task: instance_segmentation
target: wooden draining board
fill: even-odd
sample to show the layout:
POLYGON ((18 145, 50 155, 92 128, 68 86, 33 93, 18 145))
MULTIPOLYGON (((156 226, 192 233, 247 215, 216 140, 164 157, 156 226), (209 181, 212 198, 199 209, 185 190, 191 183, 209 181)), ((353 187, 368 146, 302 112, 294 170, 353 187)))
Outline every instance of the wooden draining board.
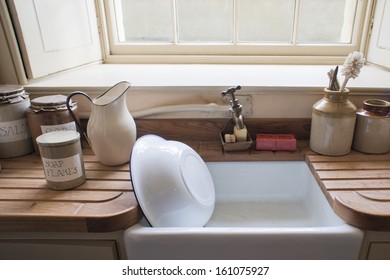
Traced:
POLYGON ((337 157, 331 157, 323 156, 311 153, 307 155, 308 163, 316 177, 328 200, 337 214, 348 223, 357 227, 372 230, 390 230, 390 153, 382 155, 369 155, 361 153, 352 150, 348 155, 337 157))
POLYGON ((90 149, 84 149, 84 157, 87 180, 84 184, 71 190, 57 191, 48 189, 44 175, 41 159, 35 155, 28 155, 23 157, 11 159, 1 159, 0 186, 0 231, 69 231, 96 232, 110 232, 124 229, 138 222, 141 216, 131 185, 128 164, 114 167, 103 166, 96 159, 90 149))

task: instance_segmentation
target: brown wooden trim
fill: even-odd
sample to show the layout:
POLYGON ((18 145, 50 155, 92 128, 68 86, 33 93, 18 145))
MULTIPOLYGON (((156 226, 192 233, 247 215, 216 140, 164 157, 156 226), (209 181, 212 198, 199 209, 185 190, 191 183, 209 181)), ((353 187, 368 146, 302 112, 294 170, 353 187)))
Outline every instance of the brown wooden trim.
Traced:
MULTIPOLYGON (((182 141, 192 139, 190 140, 207 141, 219 141, 219 134, 223 129, 228 121, 228 119, 136 119, 137 131, 138 137, 147 134, 155 134, 169 140, 175 140, 182 141)), ((256 140, 256 134, 294 134, 298 140, 308 140, 310 136, 310 130, 311 120, 303 118, 295 119, 245 119, 245 124, 253 140, 256 140)))

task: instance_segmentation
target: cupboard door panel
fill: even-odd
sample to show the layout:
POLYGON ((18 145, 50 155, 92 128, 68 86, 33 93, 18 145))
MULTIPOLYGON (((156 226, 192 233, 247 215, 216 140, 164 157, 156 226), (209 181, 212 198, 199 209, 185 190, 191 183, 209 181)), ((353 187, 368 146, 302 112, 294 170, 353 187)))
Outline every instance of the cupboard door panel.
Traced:
POLYGON ((0 240, 0 259, 5 260, 106 260, 119 259, 119 255, 117 247, 116 241, 112 240, 0 240))
POLYGON ((10 7, 12 12, 12 16, 23 57, 28 78, 35 78, 40 77, 85 64, 101 60, 102 58, 96 15, 95 2, 92 0, 81 1, 77 0, 36 0, 32 1, 18 0, 11 0, 10 7))
POLYGON ((376 64, 390 68, 390 0, 378 0, 376 4, 374 19, 371 37, 369 43, 367 58, 368 61, 376 64))
POLYGON ((371 242, 369 248, 367 259, 372 260, 390 260, 390 242, 371 242))

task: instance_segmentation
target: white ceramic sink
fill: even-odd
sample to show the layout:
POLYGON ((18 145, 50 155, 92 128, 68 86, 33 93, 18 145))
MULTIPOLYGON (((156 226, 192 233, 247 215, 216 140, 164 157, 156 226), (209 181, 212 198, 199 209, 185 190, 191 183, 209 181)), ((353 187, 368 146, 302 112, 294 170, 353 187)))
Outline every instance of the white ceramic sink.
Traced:
POLYGON ((126 230, 124 236, 128 259, 357 259, 363 238, 363 231, 348 225, 334 213, 305 162, 292 161, 290 162, 213 162, 207 164, 214 181, 216 192, 216 203, 213 215, 205 227, 199 228, 152 228, 144 221, 126 230))

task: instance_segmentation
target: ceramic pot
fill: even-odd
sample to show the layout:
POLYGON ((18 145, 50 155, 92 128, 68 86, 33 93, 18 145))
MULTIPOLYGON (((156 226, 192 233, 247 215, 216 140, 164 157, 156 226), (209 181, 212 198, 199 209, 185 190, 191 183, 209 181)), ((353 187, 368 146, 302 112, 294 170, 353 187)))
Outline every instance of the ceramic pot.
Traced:
POLYGON ((324 89, 325 93, 323 98, 314 104, 312 110, 312 117, 310 139, 310 148, 314 151, 320 154, 332 156, 338 156, 348 154, 351 149, 356 118, 356 106, 348 100, 348 96, 349 90, 347 89, 342 93, 335 91, 324 89))
POLYGON ((372 99, 363 101, 363 107, 357 111, 357 117, 353 145, 353 149, 361 152, 373 154, 378 154, 390 152, 390 102, 378 99, 372 99))
MULTIPOLYGON (((76 125, 67 109, 66 102, 66 96, 62 95, 50 95, 36 98, 31 100, 31 105, 26 111, 28 123, 33 142, 35 153, 39 155, 40 154, 36 138, 45 133, 56 131, 66 131, 71 130, 76 131, 76 125)), ((79 122, 77 102, 70 101, 70 107, 79 122)))
POLYGON ((30 105, 30 101, 28 93, 25 92, 23 87, 16 85, 2 85, 0 88, 0 158, 12 158, 22 156, 33 152, 33 146, 26 115, 26 111, 30 105))

